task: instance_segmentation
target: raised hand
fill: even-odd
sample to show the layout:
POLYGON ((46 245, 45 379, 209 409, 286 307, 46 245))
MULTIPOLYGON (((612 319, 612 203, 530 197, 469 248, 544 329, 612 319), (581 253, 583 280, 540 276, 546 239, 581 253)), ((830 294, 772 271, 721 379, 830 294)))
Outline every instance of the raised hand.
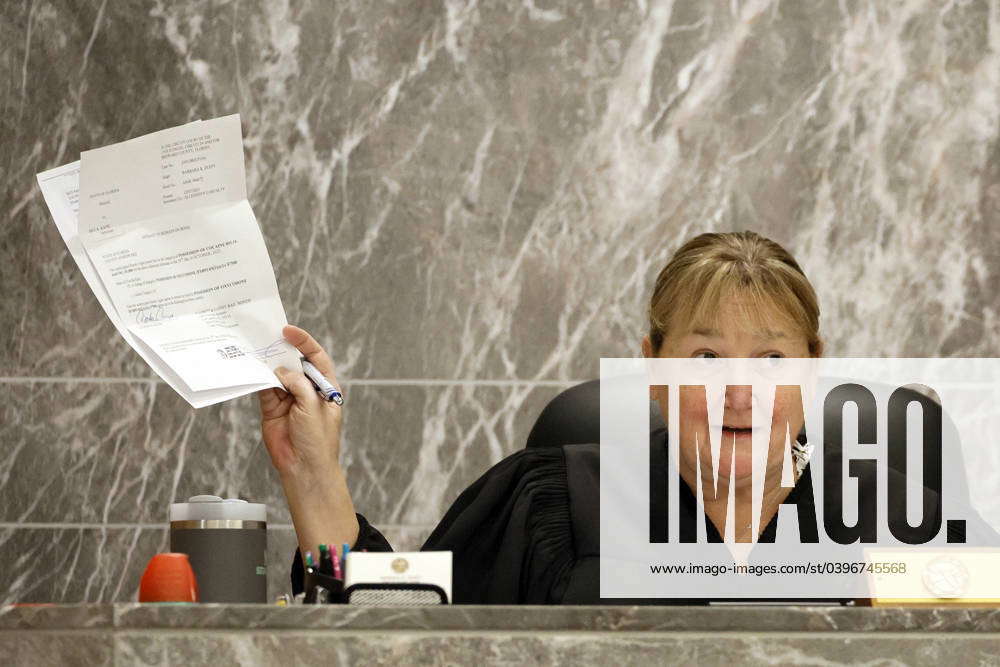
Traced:
MULTIPOLYGON (((315 550, 319 543, 354 545, 359 528, 345 477, 339 462, 342 415, 342 407, 321 398, 300 368, 290 369, 279 368, 275 372, 286 389, 268 389, 258 393, 262 436, 274 466, 279 474, 302 551, 315 550)), ((286 326, 282 332, 286 340, 295 347, 335 385, 339 387, 331 359, 319 344, 306 331, 294 326, 286 326)))
MULTIPOLYGON (((273 464, 280 475, 292 474, 306 467, 326 471, 339 464, 341 421, 342 414, 340 406, 322 399, 300 369, 279 369, 275 372, 288 391, 274 388, 258 392, 262 434, 273 464)), ((338 386, 331 359, 313 337, 301 328, 288 325, 282 331, 284 338, 333 383, 338 386)))

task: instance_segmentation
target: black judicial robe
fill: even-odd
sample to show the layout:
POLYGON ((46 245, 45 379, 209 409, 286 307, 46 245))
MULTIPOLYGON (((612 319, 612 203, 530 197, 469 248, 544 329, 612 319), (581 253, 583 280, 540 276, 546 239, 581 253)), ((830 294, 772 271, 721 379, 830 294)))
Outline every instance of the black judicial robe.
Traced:
MULTIPOLYGON (((706 604, 704 599, 602 599, 599 595, 599 445, 593 443, 524 449, 497 463, 459 496, 421 549, 425 551, 453 551, 453 602, 459 604, 706 604)), ((354 550, 392 551, 388 541, 359 513, 359 535, 354 550)), ((651 464, 655 480, 658 468, 666 481, 666 429, 651 433, 651 464)), ((805 508, 814 503, 809 465, 785 501, 805 508)), ((681 512, 693 517, 697 509, 696 499, 685 483, 680 492, 681 512)), ((293 592, 302 591, 302 562, 297 552, 292 567, 293 592)), ((712 522, 703 515, 709 542, 723 542, 712 522)), ((775 537, 777 513, 762 533, 762 540, 775 537)), ((666 506, 652 508, 655 515, 665 516, 666 506)), ((720 553, 720 559, 728 557, 728 550, 720 553)))

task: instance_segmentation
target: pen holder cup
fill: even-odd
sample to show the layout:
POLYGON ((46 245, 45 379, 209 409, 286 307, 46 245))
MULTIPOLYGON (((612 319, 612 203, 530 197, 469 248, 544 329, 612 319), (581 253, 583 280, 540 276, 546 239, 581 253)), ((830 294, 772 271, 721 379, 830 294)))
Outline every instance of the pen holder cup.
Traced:
POLYGON ((308 604, 341 603, 345 601, 343 595, 343 581, 330 575, 323 574, 313 567, 306 567, 304 577, 304 590, 305 594, 304 603, 308 604))

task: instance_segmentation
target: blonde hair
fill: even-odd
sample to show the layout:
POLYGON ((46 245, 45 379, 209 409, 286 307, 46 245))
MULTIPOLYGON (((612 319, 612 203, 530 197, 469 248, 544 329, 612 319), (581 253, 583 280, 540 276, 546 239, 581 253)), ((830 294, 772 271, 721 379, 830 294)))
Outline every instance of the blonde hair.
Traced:
POLYGON ((811 356, 818 356, 821 351, 818 302, 814 289, 791 254, 776 242, 749 231, 725 233, 704 233, 690 240, 679 248, 657 277, 649 307, 649 335, 654 354, 658 353, 668 332, 684 320, 691 329, 702 325, 715 326, 720 317, 719 304, 725 298, 732 295, 739 296, 744 315, 751 321, 767 329, 766 314, 777 312, 806 338, 811 356))

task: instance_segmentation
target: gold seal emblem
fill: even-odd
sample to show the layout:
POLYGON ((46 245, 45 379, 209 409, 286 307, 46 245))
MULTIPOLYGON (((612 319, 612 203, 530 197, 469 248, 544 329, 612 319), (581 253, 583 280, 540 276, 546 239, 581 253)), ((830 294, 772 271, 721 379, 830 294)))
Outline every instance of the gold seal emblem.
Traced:
POLYGON ((397 573, 403 573, 407 570, 409 565, 407 560, 403 558, 395 558, 391 563, 391 569, 397 573))

